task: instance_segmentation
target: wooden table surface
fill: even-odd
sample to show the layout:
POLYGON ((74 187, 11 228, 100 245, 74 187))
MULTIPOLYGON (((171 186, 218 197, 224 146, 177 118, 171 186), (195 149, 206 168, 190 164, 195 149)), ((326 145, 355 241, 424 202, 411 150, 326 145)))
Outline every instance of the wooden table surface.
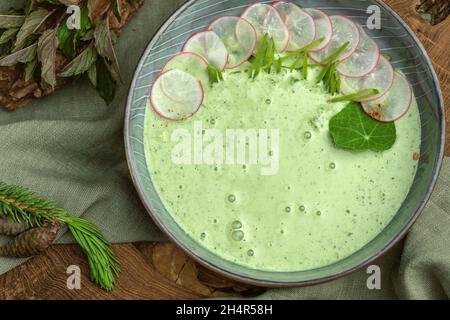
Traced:
MULTIPOLYGON (((88 273, 85 258, 77 246, 73 245, 55 245, 43 255, 33 258, 26 263, 0 277, 0 299, 194 299, 214 296, 245 295, 252 295, 260 292, 264 289, 244 286, 219 277, 205 269, 198 266, 182 252, 171 244, 139 243, 137 244, 123 244, 114 246, 119 258, 123 265, 123 271, 116 289, 110 293, 106 293, 90 282, 87 277, 88 273), (67 277, 66 269, 69 265, 80 265, 82 272, 82 290, 68 290, 66 284, 67 277)), ((440 80, 446 106, 450 105, 450 18, 433 27, 422 20, 414 9, 419 0, 385 0, 409 25, 423 43, 433 63, 440 80)), ((446 109, 447 119, 449 123, 446 134, 450 134, 450 109, 446 109)), ((450 139, 446 141, 446 155, 450 157, 450 139)))

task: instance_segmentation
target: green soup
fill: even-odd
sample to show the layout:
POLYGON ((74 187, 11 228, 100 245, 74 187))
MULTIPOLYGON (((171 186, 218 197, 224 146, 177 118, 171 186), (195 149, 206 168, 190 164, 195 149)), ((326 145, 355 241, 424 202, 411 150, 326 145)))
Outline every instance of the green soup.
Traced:
POLYGON ((179 122, 165 120, 159 117, 148 106, 145 123, 145 142, 147 163, 155 186, 166 208, 180 226, 203 247, 226 259, 251 268, 270 271, 299 271, 325 266, 348 256, 361 248, 383 230, 397 212, 410 189, 416 172, 417 164, 412 155, 420 152, 420 121, 417 103, 413 104, 408 114, 396 122, 398 138, 393 148, 382 153, 368 152, 355 152, 339 149, 333 143, 328 130, 328 121, 344 107, 345 103, 331 104, 327 102, 330 97, 321 85, 317 85, 313 80, 317 73, 311 72, 309 80, 304 80, 297 73, 263 74, 250 81, 244 70, 224 72, 225 81, 206 88, 203 107, 192 118, 179 122), (256 162, 250 157, 255 140, 250 138, 234 146, 226 138, 220 139, 220 132, 224 137, 229 129, 255 130, 259 142, 262 133, 267 133, 266 145, 257 144, 265 162, 256 162), (181 145, 190 146, 193 155, 191 161, 174 161, 173 154, 181 145), (222 163, 201 159, 207 152, 222 158, 220 150, 208 147, 214 141, 224 147, 222 163), (226 159, 229 150, 247 147, 246 161, 226 159))

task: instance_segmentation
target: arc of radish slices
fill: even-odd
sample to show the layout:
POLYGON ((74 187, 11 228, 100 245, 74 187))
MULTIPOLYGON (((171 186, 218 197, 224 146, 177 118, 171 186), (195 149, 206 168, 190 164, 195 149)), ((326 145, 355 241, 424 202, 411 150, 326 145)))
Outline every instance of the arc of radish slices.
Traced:
POLYGON ((164 73, 170 70, 177 69, 189 73, 197 79, 201 81, 204 86, 209 82, 209 76, 207 68, 208 67, 208 63, 204 58, 199 55, 195 53, 189 52, 182 52, 177 54, 167 62, 162 71, 164 73))
POLYGON ((360 34, 358 29, 355 23, 349 19, 345 17, 337 15, 334 15, 329 17, 332 23, 333 33, 332 38, 329 44, 323 49, 319 51, 313 51, 309 53, 310 58, 316 62, 319 63, 324 60, 339 49, 348 40, 349 44, 346 49, 337 59, 341 61, 344 60, 354 53, 359 43, 360 39, 360 34))
POLYGON ((290 35, 290 39, 288 44, 287 51, 294 51, 301 48, 306 46, 312 42, 315 38, 316 32, 316 27, 313 18, 307 13, 294 4, 281 1, 276 2, 272 5, 277 11, 288 29, 290 35))
POLYGON ((331 40, 333 35, 333 30, 331 20, 328 15, 321 11, 317 9, 308 8, 304 9, 312 18, 314 22, 315 26, 315 32, 316 30, 314 41, 320 38, 324 39, 320 45, 310 51, 319 51, 327 47, 331 40))
POLYGON ((368 101, 375 100, 384 95, 391 87, 393 83, 394 79, 394 70, 392 66, 388 60, 384 57, 380 56, 379 62, 375 68, 372 72, 365 76, 356 78, 341 76, 341 92, 345 95, 352 94, 365 89, 376 89, 380 92, 376 95, 368 99, 360 100, 361 101, 368 101))
POLYGON ((175 69, 160 74, 160 75, 154 83, 152 87, 149 100, 154 111, 160 116, 169 120, 184 120, 194 115, 199 110, 204 98, 204 92, 201 82, 186 72, 175 69))
POLYGON ((250 58, 256 48, 257 36, 254 27, 246 20, 242 18, 233 16, 224 16, 215 20, 210 24, 209 28, 217 34, 224 44, 229 54, 226 69, 232 69, 239 66, 250 58))
POLYGON ((220 38, 215 32, 211 30, 207 30, 198 33, 189 38, 183 48, 182 52, 190 52, 198 54, 215 67, 221 70, 225 69, 228 61, 228 51, 220 38))
POLYGON ((376 42, 365 33, 359 25, 358 27, 360 34, 360 41, 355 51, 351 56, 344 60, 338 65, 337 69, 339 73, 345 76, 350 77, 362 77, 367 75, 375 69, 379 61, 380 57, 380 50, 376 42))
POLYGON ((362 105, 365 112, 375 119, 384 122, 390 122, 398 120, 407 113, 412 103, 413 94, 412 89, 407 79, 403 75, 398 72, 395 72, 393 84, 389 90, 381 97, 375 100, 367 102, 363 102, 362 105))
POLYGON ((274 7, 261 3, 257 3, 248 7, 240 17, 251 23, 256 32, 257 38, 257 47, 266 33, 274 39, 275 45, 278 52, 283 52, 288 47, 290 36, 288 29, 284 23, 282 18, 274 7))

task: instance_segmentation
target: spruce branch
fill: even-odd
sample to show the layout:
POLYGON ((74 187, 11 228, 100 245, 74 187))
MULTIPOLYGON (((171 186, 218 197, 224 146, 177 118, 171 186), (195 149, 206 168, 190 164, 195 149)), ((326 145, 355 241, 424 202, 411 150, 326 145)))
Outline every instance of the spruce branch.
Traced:
MULTIPOLYGON (((57 207, 55 203, 39 197, 34 193, 25 188, 18 186, 12 186, 0 181, 0 219, 7 217, 12 218, 15 222, 20 223, 25 222, 29 228, 38 228, 43 226, 48 223, 52 223, 56 222, 62 225, 67 225, 71 233, 76 241, 80 246, 87 257, 92 281, 97 284, 105 290, 109 291, 113 289, 117 282, 117 278, 120 273, 120 264, 116 257, 111 245, 109 242, 94 224, 84 219, 71 217, 67 211, 61 208, 57 207)), ((30 252, 35 252, 34 248, 30 248, 30 252)))

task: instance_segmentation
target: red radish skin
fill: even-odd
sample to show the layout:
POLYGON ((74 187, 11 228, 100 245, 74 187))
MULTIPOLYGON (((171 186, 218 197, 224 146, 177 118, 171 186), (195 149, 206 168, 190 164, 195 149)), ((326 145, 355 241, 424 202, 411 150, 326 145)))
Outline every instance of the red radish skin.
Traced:
MULTIPOLYGON (((271 7, 271 8, 270 12, 276 16, 279 21, 280 21, 283 28, 287 34, 286 44, 285 44, 283 48, 279 50, 279 52, 283 52, 286 51, 289 45, 291 39, 291 35, 288 28, 285 24, 282 18, 275 8, 271 7)), ((269 15, 268 14, 265 20, 265 24, 267 25, 268 23, 267 21, 269 17, 269 15)))
MULTIPOLYGON (((355 23, 347 17, 339 15, 331 15, 330 18, 333 22, 333 19, 343 19, 357 31, 356 34, 357 39, 354 42, 352 47, 350 47, 350 50, 347 49, 345 54, 344 54, 339 57, 339 61, 342 61, 346 59, 352 55, 355 51, 359 44, 360 40, 360 36, 359 31, 355 23)), ((333 35, 332 39, 328 45, 323 49, 318 51, 310 51, 309 56, 314 62, 319 63, 324 59, 327 57, 320 57, 318 54, 322 51, 329 49, 332 44, 333 44, 333 40, 337 36, 335 30, 333 30, 333 35)), ((348 39, 344 41, 340 41, 339 43, 344 44, 343 43, 348 40, 348 39)), ((330 52, 327 54, 331 54, 334 52, 330 52)))
POLYGON ((339 65, 337 71, 344 76, 351 78, 357 78, 366 76, 370 74, 377 66, 380 60, 381 54, 379 47, 373 39, 362 30, 359 28, 360 33, 365 33, 360 35, 360 41, 357 48, 353 54, 347 58, 341 61, 341 65, 351 60, 353 56, 358 50, 358 49, 362 43, 363 39, 362 37, 367 37, 371 43, 372 42, 375 46, 376 50, 376 54, 377 56, 373 63, 365 72, 357 74, 353 74, 347 73, 339 69, 339 65))
MULTIPOLYGON (((386 64, 387 65, 391 67, 392 69, 393 76, 389 86, 386 91, 375 97, 370 98, 365 100, 360 101, 362 102, 367 102, 375 100, 379 98, 388 92, 391 88, 394 82, 395 73, 393 68, 391 64, 386 58, 381 55, 380 56, 379 63, 383 60, 386 64)), ((367 74, 366 78, 368 76, 367 74)), ((369 74, 370 76, 370 73, 369 74)))
MULTIPOLYGON (((385 123, 397 121, 406 115, 410 109, 413 101, 413 91, 411 86, 409 82, 405 77, 405 76, 398 72, 395 72, 395 76, 400 77, 403 82, 407 85, 408 94, 407 103, 405 108, 403 112, 398 116, 391 119, 384 119, 384 116, 382 116, 377 112, 372 110, 371 111, 369 106, 368 105, 372 102, 362 102, 362 106, 365 112, 377 120, 381 122, 385 122, 385 123)), ((380 100, 389 95, 391 90, 388 90, 384 95, 378 98, 380 100)), ((384 107, 388 109, 389 106, 384 107)), ((391 87, 392 88, 393 84, 391 87)))
MULTIPOLYGON (((331 41, 332 39, 333 33, 331 20, 328 15, 321 10, 317 9, 311 9, 306 9, 306 12, 312 16, 314 21, 316 20, 314 15, 312 14, 316 14, 322 18, 317 18, 319 19, 323 19, 328 22, 329 30, 330 31, 328 35, 324 40, 318 47, 311 50, 309 51, 314 52, 316 52, 321 50, 327 47, 331 41)), ((317 24, 316 26, 316 38, 317 36, 317 24)))
POLYGON ((169 71, 170 70, 165 67, 171 62, 178 57, 182 55, 191 55, 196 58, 197 58, 202 61, 205 65, 206 68, 208 65, 208 63, 203 57, 196 53, 192 52, 180 52, 178 53, 167 61, 163 68, 162 67, 163 72, 169 71))
POLYGON ((278 1, 272 5, 277 11, 280 16, 288 29, 289 35, 290 40, 286 48, 286 51, 294 51, 299 49, 311 43, 315 39, 316 33, 316 28, 315 23, 313 19, 307 12, 303 10, 293 3, 281 1, 278 1), (291 23, 295 17, 303 19, 302 31, 309 30, 308 34, 304 33, 300 35, 299 29, 297 29, 298 25, 295 25, 291 23))
MULTIPOLYGON (((250 10, 254 9, 255 6, 264 6, 267 10, 266 14, 263 21, 259 23, 263 29, 267 24, 267 20, 269 17, 269 12, 272 14, 279 20, 281 28, 284 29, 284 30, 287 35, 287 36, 283 44, 277 48, 277 52, 282 52, 286 50, 286 49, 289 44, 290 35, 288 30, 281 17, 273 6, 266 4, 258 2, 256 2, 249 5, 240 16, 241 18, 245 19, 251 24, 252 24, 256 31, 257 35, 258 35, 258 30, 257 26, 253 25, 252 21, 247 18, 247 15, 250 10)), ((262 39, 257 39, 257 47, 259 43, 259 41, 262 39)), ((258 36, 262 37, 263 33, 258 36)))
MULTIPOLYGON (((198 38, 201 37, 205 36, 205 41, 203 49, 207 52, 208 52, 208 39, 206 36, 209 34, 216 34, 211 30, 207 30, 205 31, 199 32, 190 37, 186 42, 182 50, 184 52, 194 52, 188 48, 190 46, 192 42, 197 41, 198 38)), ((222 57, 220 57, 220 64, 215 66, 221 69, 224 70, 228 62, 228 51, 227 51, 225 52, 224 52, 222 57)), ((209 63, 214 64, 210 61, 208 61, 207 57, 202 57, 209 63)))
POLYGON ((172 121, 182 121, 187 119, 195 115, 199 110, 203 102, 204 98, 204 90, 201 81, 198 81, 198 84, 201 91, 201 100, 198 105, 193 112, 189 115, 185 117, 179 118, 171 118, 165 115, 159 111, 152 97, 153 90, 155 86, 161 78, 163 76, 169 72, 173 70, 169 70, 161 73, 155 81, 149 94, 149 101, 152 108, 155 113, 160 117, 167 120, 172 121))
POLYGON ((254 40, 252 45, 249 49, 249 51, 239 62, 232 65, 229 64, 230 54, 228 56, 228 61, 225 69, 233 69, 239 67, 249 59, 255 51, 257 46, 257 34, 255 29, 252 24, 245 19, 240 17, 232 16, 224 16, 215 19, 209 24, 208 30, 215 31, 215 25, 219 23, 223 19, 231 19, 236 21, 236 28, 234 32, 237 40, 240 44, 241 43, 243 47, 244 45, 243 41, 241 41, 238 33, 237 28, 239 22, 243 23, 247 27, 252 31, 250 31, 253 35, 254 40))
MULTIPOLYGON (((196 59, 201 63, 199 64, 203 64, 202 70, 195 70, 195 75, 193 71, 192 75, 201 81, 204 80, 206 85, 208 83, 209 79, 208 70, 207 72, 208 63, 203 57, 195 53, 191 52, 179 52, 166 63, 162 69, 162 72, 166 72, 177 68, 172 67, 169 67, 171 63, 172 63, 176 60, 182 58, 191 58, 196 59), (202 76, 200 73, 203 69, 204 74, 202 76)), ((185 70, 181 68, 180 69, 180 70, 185 71, 185 70)), ((186 71, 186 72, 191 73, 187 71, 186 71)))

